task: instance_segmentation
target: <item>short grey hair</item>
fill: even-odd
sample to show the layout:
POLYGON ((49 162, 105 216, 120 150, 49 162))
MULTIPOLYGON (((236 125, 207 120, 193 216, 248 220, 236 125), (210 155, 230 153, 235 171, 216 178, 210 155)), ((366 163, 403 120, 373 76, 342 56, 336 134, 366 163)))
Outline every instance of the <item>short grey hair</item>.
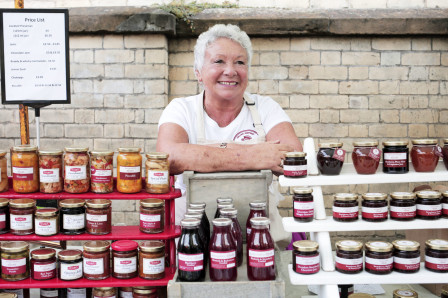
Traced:
POLYGON ((205 52, 208 46, 218 39, 221 38, 227 38, 238 43, 246 50, 248 61, 248 67, 250 67, 250 64, 253 53, 252 46, 250 39, 246 32, 242 31, 238 26, 230 24, 217 24, 210 28, 206 31, 200 34, 197 40, 194 50, 194 70, 200 72, 204 64, 205 52))

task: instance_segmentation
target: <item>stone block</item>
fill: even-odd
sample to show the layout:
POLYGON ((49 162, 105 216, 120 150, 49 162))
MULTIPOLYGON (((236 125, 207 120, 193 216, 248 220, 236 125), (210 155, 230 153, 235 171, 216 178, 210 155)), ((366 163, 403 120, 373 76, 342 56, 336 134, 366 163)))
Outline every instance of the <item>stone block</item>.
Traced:
POLYGON ((292 37, 290 41, 290 50, 293 51, 306 51, 310 50, 311 46, 311 41, 309 37, 292 37))
POLYGON ((430 51, 431 49, 431 44, 432 42, 430 38, 415 38, 411 41, 412 45, 412 50, 417 51, 430 51))
POLYGON ((144 90, 145 94, 167 94, 168 92, 168 84, 167 80, 146 80, 144 83, 144 90))
POLYGON ((167 49, 168 44, 167 42, 167 38, 165 35, 161 34, 143 34, 141 35, 125 35, 124 40, 125 48, 135 48, 139 49, 144 48, 156 49, 158 48, 167 49))
POLYGON ((125 221, 126 225, 138 225, 140 224, 139 213, 140 212, 125 212, 125 221))
POLYGON ((105 35, 103 39, 103 48, 106 49, 123 49, 124 47, 124 36, 122 35, 105 35))
POLYGON ((66 124, 65 127, 65 136, 68 138, 79 138, 81 137, 86 138, 90 138, 103 137, 103 126, 99 124, 85 124, 81 125, 77 124, 66 124))
POLYGON ((130 108, 135 109, 146 109, 159 108, 163 108, 165 107, 167 103, 167 99, 166 95, 127 95, 124 100, 124 107, 128 109, 130 108))
POLYGON ((282 80, 287 79, 288 75, 288 70, 286 67, 278 66, 262 66, 258 67, 252 67, 251 70, 251 78, 257 80, 269 80, 267 79, 276 80, 282 80))
POLYGON ((348 125, 338 124, 340 125, 329 124, 325 124, 317 123, 315 124, 310 124, 309 127, 309 136, 312 137, 316 138, 320 137, 327 138, 337 136, 341 138, 347 137, 348 135, 348 125))
POLYGON ((169 45, 168 47, 170 51, 171 52, 175 53, 176 52, 190 52, 194 50, 194 46, 196 42, 196 40, 195 39, 187 38, 177 38, 175 39, 168 39, 169 45))
POLYGON ((337 110, 321 110, 320 113, 319 117, 320 119, 320 123, 339 123, 340 118, 339 115, 340 112, 337 110))
POLYGON ((260 57, 259 64, 262 65, 279 65, 280 63, 280 56, 278 52, 268 52, 266 53, 260 53, 260 57))
POLYGON ((129 63, 134 62, 135 54, 136 53, 132 50, 96 50, 95 53, 95 63, 101 63, 105 64, 110 63, 129 63))
POLYGON ((95 122, 94 115, 94 110, 90 109, 76 109, 75 112, 75 123, 84 124, 89 123, 93 124, 95 122))
POLYGON ((379 84, 379 94, 400 94, 400 81, 380 81, 379 84))
POLYGON ((341 54, 338 50, 337 52, 335 51, 327 52, 323 51, 325 52, 321 52, 321 64, 324 65, 340 65, 341 63, 341 54))
POLYGON ((83 108, 81 107, 88 108, 102 108, 103 106, 103 94, 96 94, 92 92, 93 93, 84 93, 72 94, 71 99, 71 103, 72 107, 77 108, 83 108))
POLYGON ((399 52, 382 52, 381 55, 381 65, 389 65, 387 66, 400 65, 401 63, 401 53, 399 52))
POLYGON ((278 51, 285 51, 289 50, 290 46, 290 40, 287 38, 280 38, 272 37, 270 38, 258 38, 252 39, 252 46, 254 51, 272 51, 273 48, 277 50, 278 51))
POLYGON ((145 53, 145 63, 148 64, 167 64, 168 62, 168 54, 167 50, 146 50, 145 53))
POLYGON ((325 109, 344 109, 348 108, 348 96, 342 95, 312 95, 310 98, 310 108, 325 109))
POLYGON ((408 134, 407 133, 407 126, 400 124, 373 124, 369 126, 369 132, 368 136, 371 137, 377 138, 381 137, 392 138, 406 138, 408 134))
POLYGON ((326 81, 319 81, 319 93, 322 94, 337 94, 338 92, 338 82, 334 81, 328 81, 324 80, 326 81))
POLYGON ((307 66, 295 66, 288 69, 288 76, 289 78, 294 80, 301 79, 308 79, 309 67, 307 66))
POLYGON ((349 79, 352 80, 364 80, 368 79, 369 75, 369 68, 367 67, 349 67, 349 79))
POLYGON ((349 108, 352 109, 368 109, 368 101, 369 103, 368 97, 364 96, 349 96, 349 108))
POLYGON ((99 109, 95 110, 95 123, 129 123, 134 121, 135 120, 135 116, 133 111, 130 111, 126 109, 117 109, 111 110, 113 109, 103 110, 99 109))
POLYGON ((104 66, 105 76, 107 78, 115 79, 118 78, 124 78, 124 65, 122 64, 108 64, 104 66))
POLYGON ((110 94, 104 96, 104 107, 107 108, 122 108, 123 106, 123 100, 124 102, 123 96, 116 94, 110 94))
POLYGON ((414 109, 426 109, 428 108, 429 100, 427 96, 410 96, 409 99, 409 108, 414 109))
POLYGON ((186 53, 183 52, 179 53, 169 54, 169 63, 171 67, 180 66, 186 66, 193 67, 194 60, 194 56, 193 53, 189 52, 186 53))
POLYGON ((258 83, 258 92, 261 94, 277 94, 278 92, 278 88, 279 88, 277 80, 259 80, 258 83))
POLYGON ((292 122, 305 123, 315 123, 319 122, 319 110, 311 109, 307 109, 309 110, 286 110, 286 112, 290 118, 292 122))
POLYGON ((305 138, 309 136, 309 126, 308 124, 304 124, 300 123, 301 124, 293 123, 293 127, 295 132, 295 135, 300 138, 305 138))
POLYGON ((429 74, 428 68, 426 67, 420 67, 416 66, 418 67, 411 67, 410 69, 409 76, 409 80, 414 81, 419 81, 423 80, 424 81, 428 80, 429 74))
POLYGON ((440 138, 440 136, 447 136, 448 134, 448 125, 444 124, 440 124, 438 125, 428 125, 428 136, 431 137, 436 138, 440 138))
POLYGON ((374 81, 348 81, 346 82, 340 82, 339 85, 339 93, 342 94, 377 94, 378 92, 378 82, 374 81))
POLYGON ((136 51, 135 49, 135 54, 134 63, 138 64, 142 64, 145 63, 145 52, 146 51, 142 50, 137 49, 136 51))
POLYGON ((133 81, 128 79, 119 80, 117 79, 112 79, 108 80, 94 81, 94 92, 98 93, 109 94, 117 93, 126 94, 132 94, 133 92, 133 81))
POLYGON ((388 3, 388 8, 424 8, 425 6, 425 1, 423 0, 389 0, 388 3))
POLYGON ((198 84, 196 82, 182 81, 172 81, 174 82, 170 82, 170 95, 175 96, 179 96, 187 94, 193 94, 197 93, 198 88, 198 84))
POLYGON ((41 110, 41 119, 45 119, 45 123, 73 123, 74 121, 74 110, 72 109, 55 109, 45 108, 41 110))
POLYGON ((187 80, 188 79, 189 69, 190 68, 182 67, 171 67, 169 68, 168 79, 171 81, 187 80))
POLYGON ((280 93, 290 93, 309 94, 317 94, 318 92, 318 82, 316 81, 300 81, 293 80, 289 81, 280 81, 279 84, 279 89, 280 93))
POLYGON ((403 123, 437 123, 438 121, 438 111, 432 110, 413 110, 410 109, 406 110, 401 110, 400 113, 400 122, 403 123))
POLYGON ((295 109, 306 109, 310 107, 310 96, 308 95, 291 95, 290 98, 290 108, 295 109))
POLYGON ((280 56, 281 65, 316 65, 320 64, 320 53, 318 52, 282 52, 281 51, 280 56))
POLYGON ((125 130, 125 137, 138 138, 144 138, 157 137, 157 125, 151 124, 128 124, 126 129, 125 130))
POLYGON ((408 132, 409 130, 409 137, 412 138, 419 138, 428 137, 428 125, 426 124, 409 124, 408 127, 409 127, 408 132))
POLYGON ((397 95, 393 96, 378 95, 376 96, 370 96, 369 99, 369 108, 372 109, 404 109, 408 108, 409 104, 408 97, 406 96, 397 95))
POLYGON ((440 82, 440 93, 441 95, 445 95, 448 94, 448 82, 440 82))
POLYGON ((379 65, 380 63, 380 55, 379 53, 369 52, 343 52, 342 55, 342 65, 379 65))
POLYGON ((357 138, 364 137, 368 135, 368 125, 364 124, 353 124, 349 126, 349 136, 353 138, 357 138))
POLYGON ((418 82, 401 82, 400 87, 400 94, 409 94, 413 95, 422 94, 437 94, 439 89, 439 83, 437 82, 420 82, 416 81, 418 82))
POLYGON ((441 65, 444 66, 448 66, 448 53, 444 52, 443 54, 442 52, 441 59, 441 65))
POLYGON ((340 113, 340 119, 342 123, 377 123, 379 119, 379 111, 375 110, 358 110, 354 112, 350 110, 341 110, 340 113))
POLYGON ((331 37, 317 37, 311 39, 311 49, 316 50, 350 50, 351 45, 350 43, 350 39, 348 38, 343 38, 337 37, 339 38, 331 37))
POLYGON ((73 59, 72 61, 76 63, 93 63, 94 59, 94 52, 91 50, 75 50, 77 51, 73 51, 73 59))
POLYGON ((108 125, 104 125, 104 137, 109 138, 123 138, 124 136, 124 125, 122 124, 106 124, 108 125))
POLYGON ((309 78, 313 80, 317 79, 332 80, 345 80, 347 77, 347 68, 345 67, 331 66, 310 66, 309 69, 309 78))
POLYGON ((402 65, 410 65, 414 66, 419 65, 440 65, 440 53, 423 53, 416 52, 412 53, 403 53, 402 56, 402 65))
POLYGON ((430 67, 429 76, 430 80, 448 81, 448 67, 430 67))
POLYGON ((162 113, 163 110, 161 109, 149 109, 145 110, 145 116, 144 121, 145 123, 158 124, 158 122, 162 113))
POLYGON ((378 38, 373 38, 372 41, 372 49, 377 50, 388 51, 392 51, 411 50, 411 40, 410 38, 390 37, 382 38, 384 37, 378 38))
POLYGON ((408 71, 409 71, 408 67, 371 67, 369 73, 369 78, 373 80, 407 80, 408 78, 408 71))
POLYGON ((93 64, 72 64, 70 67, 70 75, 72 79, 76 79, 95 78, 103 77, 104 75, 104 67, 103 65, 93 64))
POLYGON ((71 86, 75 94, 76 93, 92 93, 93 91, 93 81, 89 79, 80 79, 76 80, 72 80, 72 86, 71 86))
POLYGON ((166 79, 168 76, 168 69, 167 65, 161 64, 157 64, 153 65, 125 65, 125 77, 128 78, 153 78, 166 79))
POLYGON ((64 128, 63 124, 44 124, 44 128, 42 137, 47 138, 60 138, 64 137, 64 128))
POLYGON ((399 123, 400 117, 399 119, 400 113, 399 115, 399 110, 381 110, 380 113, 380 123, 399 123))
POLYGON ((74 35, 70 36, 70 49, 74 50, 79 49, 95 49, 102 48, 103 44, 103 38, 99 35, 83 35, 81 36, 77 35, 73 36, 74 35))
POLYGON ((5 123, 9 124, 10 123, 19 122, 19 119, 18 110, 16 111, 11 110, 7 109, 9 110, 0 110, 0 123, 5 123))
POLYGON ((445 36, 442 38, 433 38, 432 45, 432 49, 433 51, 442 50, 448 50, 448 41, 445 36))

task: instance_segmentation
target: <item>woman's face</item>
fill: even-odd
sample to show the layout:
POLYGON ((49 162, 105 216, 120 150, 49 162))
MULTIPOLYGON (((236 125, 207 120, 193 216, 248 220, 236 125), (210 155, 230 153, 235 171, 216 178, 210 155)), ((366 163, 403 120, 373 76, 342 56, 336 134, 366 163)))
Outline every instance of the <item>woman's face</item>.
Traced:
POLYGON ((246 50, 238 43, 226 38, 219 38, 209 45, 205 51, 204 64, 202 68, 197 74, 198 80, 203 83, 206 97, 221 100, 232 100, 234 99, 241 100, 248 84, 248 60, 246 50))

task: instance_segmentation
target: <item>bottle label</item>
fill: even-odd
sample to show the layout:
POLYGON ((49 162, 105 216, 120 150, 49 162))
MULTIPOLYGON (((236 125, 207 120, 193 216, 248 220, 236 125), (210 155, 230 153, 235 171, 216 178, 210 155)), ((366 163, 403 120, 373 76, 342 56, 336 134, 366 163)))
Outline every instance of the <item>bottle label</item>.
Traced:
POLYGON ((169 183, 169 175, 168 171, 158 171, 148 170, 147 173, 148 180, 147 182, 148 184, 165 185, 169 183))
POLYGON ((426 216, 440 216, 442 213, 442 206, 441 204, 435 205, 427 205, 417 204, 417 215, 426 216))
POLYGON ((85 256, 83 260, 84 272, 85 274, 98 275, 104 274, 104 262, 103 258, 85 258, 85 256))
POLYGON ((297 256, 296 254, 296 272, 299 273, 306 274, 310 274, 317 273, 320 269, 320 261, 319 256, 308 256, 310 257, 302 256, 297 256))
POLYGON ((153 259, 143 258, 143 274, 159 274, 165 271, 165 259, 166 258, 162 257, 161 258, 157 258, 153 259))
POLYGON ((178 253, 178 264, 179 270, 192 272, 196 271, 200 271, 203 270, 203 265, 204 255, 203 253, 195 254, 190 254, 178 253))
POLYGON ((274 266, 275 261, 274 258, 274 249, 262 250, 258 250, 250 249, 248 250, 249 258, 249 266, 252 267, 267 267, 274 266))
POLYGON ((357 271, 362 270, 363 266, 363 259, 362 257, 354 259, 341 258, 341 257, 336 256, 335 259, 335 264, 336 268, 346 271, 357 271))
POLYGON ((384 159, 383 157, 384 162, 384 166, 393 168, 398 167, 406 167, 407 163, 407 153, 403 152, 404 153, 384 153, 384 159))
POLYGON ((60 263, 60 278, 63 280, 73 280, 81 278, 83 274, 83 264, 82 262, 79 262, 71 264, 60 263))
POLYGON ((37 219, 36 217, 35 222, 35 234, 39 235, 44 236, 54 235, 57 234, 57 228, 56 219, 51 220, 45 219, 37 219))
POLYGON ((6 216, 3 212, 3 214, 0 214, 0 230, 2 230, 6 228, 6 216))
POLYGON ((333 158, 338 160, 344 162, 345 158, 346 151, 344 149, 338 148, 334 150, 334 153, 332 157, 333 158))
POLYGON ((404 207, 390 206, 390 214, 392 218, 414 218, 416 215, 416 206, 414 205, 415 206, 404 207))
POLYGON ((234 268, 236 265, 236 252, 235 250, 229 251, 212 251, 214 250, 210 251, 210 262, 211 268, 216 269, 227 269, 234 268))
POLYGON ((33 181, 34 175, 34 168, 32 167, 13 167, 13 180, 22 181, 33 181))
POLYGON ((293 203, 294 208, 294 212, 293 216, 297 218, 305 218, 314 217, 314 202, 304 202, 294 201, 294 205, 293 203))
POLYGON ((374 160, 376 161, 380 161, 381 156, 381 152, 382 152, 380 149, 376 148, 371 148, 368 155, 370 157, 374 160))
POLYGON ((430 257, 426 255, 425 256, 425 267, 435 270, 448 270, 448 258, 440 258, 430 257))
POLYGON ((82 229, 85 228, 85 215, 84 213, 82 214, 73 215, 67 214, 63 214, 63 229, 74 230, 82 229))
POLYGON ((67 298, 86 298, 87 293, 85 288, 68 288, 67 291, 67 298))
POLYGON ((60 172, 59 169, 56 168, 52 169, 48 169, 40 168, 40 174, 39 179, 41 183, 57 183, 60 181, 59 172, 60 172))
POLYGON ((133 273, 137 271, 137 257, 123 258, 119 258, 115 257, 114 260, 114 272, 117 273, 122 274, 126 274, 133 273))
POLYGON ((34 279, 38 279, 38 280, 55 278, 56 276, 56 261, 52 263, 43 265, 34 265, 33 276, 34 279))
POLYGON ((57 288, 56 290, 40 289, 40 292, 41 296, 48 297, 58 297, 58 292, 57 288))
POLYGON ((384 259, 379 259, 368 257, 366 257, 365 263, 366 269, 368 269, 374 271, 387 271, 392 270, 393 266, 393 257, 388 258, 384 259))
POLYGON ((68 180, 83 180, 87 178, 87 173, 85 164, 80 166, 65 166, 65 179, 68 180))
POLYGON ((343 219, 349 219, 358 218, 359 212, 359 208, 358 206, 354 207, 339 207, 333 206, 333 217, 343 219))
POLYGON ((121 166, 119 167, 120 175, 120 179, 125 180, 136 180, 140 179, 141 175, 141 167, 139 166, 129 167, 121 166))
POLYGON ((32 219, 33 215, 31 214, 27 214, 29 215, 10 215, 11 217, 10 223, 11 225, 11 229, 16 230, 28 230, 33 228, 32 219))
POLYGON ((96 183, 110 183, 112 175, 112 170, 108 169, 96 169, 96 168, 92 166, 91 169, 91 182, 96 183))
POLYGON ((140 227, 145 228, 153 229, 157 229, 161 227, 161 215, 154 215, 144 214, 140 213, 140 227))
POLYGON ((420 267, 420 257, 410 258, 408 258, 394 257, 394 261, 393 265, 395 269, 405 270, 409 271, 418 270, 420 267))
POLYGON ((307 165, 284 165, 283 167, 285 176, 296 177, 307 176, 307 165))
POLYGON ((448 215, 448 203, 443 203, 442 206, 443 215, 448 215))
POLYGON ((388 214, 388 210, 387 206, 383 207, 371 208, 373 207, 364 207, 363 205, 362 210, 362 216, 363 218, 374 219, 382 219, 387 218, 388 214))
POLYGON ((17 275, 24 274, 26 271, 26 258, 12 259, 7 259, 1 258, 2 262, 1 266, 2 270, 2 274, 9 275, 17 275))

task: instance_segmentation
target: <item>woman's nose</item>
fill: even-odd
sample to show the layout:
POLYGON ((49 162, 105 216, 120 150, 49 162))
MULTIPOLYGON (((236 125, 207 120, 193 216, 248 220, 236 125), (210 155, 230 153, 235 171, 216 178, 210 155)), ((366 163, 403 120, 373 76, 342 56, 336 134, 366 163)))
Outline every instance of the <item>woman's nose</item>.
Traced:
POLYGON ((227 75, 232 76, 237 74, 237 72, 235 66, 236 65, 234 65, 230 63, 231 64, 226 64, 226 66, 224 72, 227 75))

